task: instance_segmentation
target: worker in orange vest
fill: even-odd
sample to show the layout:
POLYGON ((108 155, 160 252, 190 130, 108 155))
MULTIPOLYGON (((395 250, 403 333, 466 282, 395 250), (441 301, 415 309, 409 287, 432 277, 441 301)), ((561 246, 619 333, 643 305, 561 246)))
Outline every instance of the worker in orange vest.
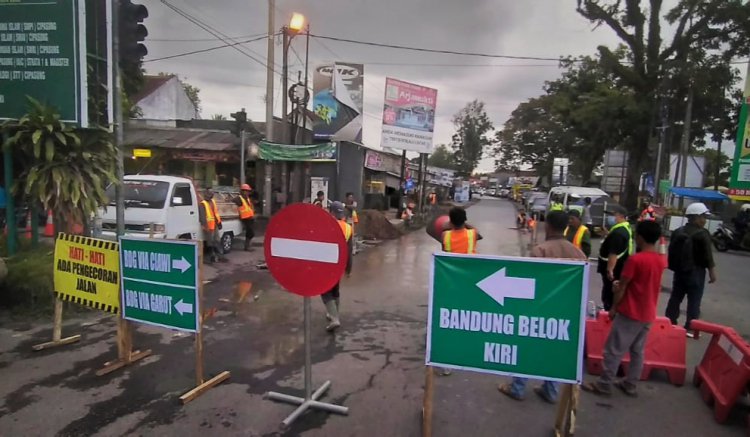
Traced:
MULTIPOLYGON (((339 224, 347 242, 348 251, 346 272, 347 276, 351 274, 353 247, 353 230, 351 225, 346 221, 346 208, 343 202, 336 201, 331 203, 330 211, 339 224)), ((340 307, 340 284, 338 281, 335 286, 327 292, 321 295, 322 300, 326 308, 326 317, 329 322, 325 329, 330 332, 337 329, 341 325, 339 313, 340 307)))
POLYGON ((443 232, 442 237, 442 245, 445 252, 465 254, 476 254, 476 243, 483 238, 477 230, 467 224, 467 215, 465 209, 458 207, 454 207, 449 212, 449 221, 451 228, 443 232))
MULTIPOLYGON (((441 238, 443 251, 451 253, 466 254, 476 254, 476 243, 483 238, 477 230, 470 226, 467 222, 467 215, 465 209, 460 207, 453 207, 449 212, 449 222, 450 228, 444 231, 441 238)), ((443 376, 449 376, 451 373, 450 369, 444 368, 439 373, 443 376)))
POLYGON ((254 236, 254 218, 255 214, 254 209, 254 203, 251 196, 252 188, 249 184, 242 184, 239 197, 235 199, 235 202, 238 206, 239 217, 243 225, 245 232, 244 250, 249 251, 251 247, 251 241, 254 236))
POLYGON ((209 248, 209 262, 215 262, 219 260, 226 261, 219 246, 219 232, 222 228, 222 222, 213 193, 211 189, 206 189, 199 210, 199 219, 202 227, 204 244, 209 248))
POLYGON ((569 219, 568 224, 563 234, 565 238, 586 255, 586 257, 589 257, 591 253, 591 236, 589 228, 582 223, 580 210, 570 210, 568 213, 569 219))

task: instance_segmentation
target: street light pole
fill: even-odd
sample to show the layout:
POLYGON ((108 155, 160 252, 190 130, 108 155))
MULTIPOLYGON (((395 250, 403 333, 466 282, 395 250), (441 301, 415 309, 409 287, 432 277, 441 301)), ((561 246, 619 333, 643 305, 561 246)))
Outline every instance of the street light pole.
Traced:
MULTIPOLYGON (((266 61, 267 73, 266 96, 266 120, 265 139, 270 142, 275 140, 273 132, 274 120, 273 110, 274 98, 274 72, 273 68, 274 62, 274 40, 275 24, 274 20, 275 6, 275 0, 269 0, 268 3, 267 57, 266 61)), ((273 167, 271 162, 266 159, 264 169, 264 191, 263 193, 264 202, 263 213, 270 218, 272 210, 272 175, 273 167)))

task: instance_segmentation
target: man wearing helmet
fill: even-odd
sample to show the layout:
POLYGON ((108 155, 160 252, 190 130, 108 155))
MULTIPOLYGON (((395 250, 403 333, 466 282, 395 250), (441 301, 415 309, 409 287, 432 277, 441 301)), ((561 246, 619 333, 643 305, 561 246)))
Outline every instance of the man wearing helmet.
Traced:
MULTIPOLYGON (((666 316, 671 320, 672 324, 677 324, 680 313, 680 305, 686 296, 688 301, 686 314, 685 329, 690 330, 690 324, 693 319, 699 318, 701 302, 704 293, 706 272, 708 271, 709 283, 713 283, 717 280, 715 270, 715 264, 712 253, 712 242, 710 234, 705 228, 708 218, 711 214, 705 204, 698 202, 689 205, 686 209, 685 214, 688 220, 687 224, 675 230, 672 234, 668 251, 668 259, 669 269, 674 272, 672 292, 666 310, 666 316)), ((688 336, 692 338, 692 332, 688 331, 688 336)))
POLYGON ((742 237, 741 244, 740 242, 741 247, 747 250, 750 250, 750 232, 747 231, 750 227, 750 204, 747 203, 742 205, 737 215, 733 220, 737 234, 737 235, 742 237))
POLYGON ((254 236, 254 203, 251 195, 252 189, 249 184, 242 184, 239 197, 235 199, 236 205, 237 203, 239 216, 245 231, 244 251, 249 251, 251 247, 251 241, 254 236))

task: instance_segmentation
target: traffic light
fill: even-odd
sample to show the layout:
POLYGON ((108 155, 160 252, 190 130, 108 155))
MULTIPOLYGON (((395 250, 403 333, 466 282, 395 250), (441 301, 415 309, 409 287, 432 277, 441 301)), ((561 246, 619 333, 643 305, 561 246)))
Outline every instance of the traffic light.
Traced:
POLYGON ((239 137, 241 135, 241 131, 244 130, 247 122, 247 113, 243 107, 240 111, 230 114, 230 117, 234 119, 235 121, 231 131, 234 134, 239 137))
POLYGON ((148 34, 147 28, 143 25, 143 21, 148 17, 148 10, 145 5, 137 4, 133 4, 131 0, 120 0, 119 21, 120 59, 120 63, 132 63, 140 65, 142 60, 148 53, 146 46, 142 43, 148 34))

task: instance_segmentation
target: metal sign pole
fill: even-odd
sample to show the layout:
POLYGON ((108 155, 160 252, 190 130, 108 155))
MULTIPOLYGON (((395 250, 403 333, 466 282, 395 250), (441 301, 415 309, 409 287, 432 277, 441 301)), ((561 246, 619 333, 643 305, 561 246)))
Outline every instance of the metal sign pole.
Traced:
POLYGON ((297 409, 290 414, 287 418, 282 421, 283 426, 288 427, 308 409, 313 408, 343 415, 347 415, 350 408, 328 403, 320 402, 317 400, 331 387, 331 380, 327 381, 313 393, 312 391, 311 334, 310 324, 311 316, 311 297, 304 297, 304 329, 305 357, 304 374, 305 398, 298 397, 276 392, 268 392, 265 396, 269 399, 299 405, 297 409))

